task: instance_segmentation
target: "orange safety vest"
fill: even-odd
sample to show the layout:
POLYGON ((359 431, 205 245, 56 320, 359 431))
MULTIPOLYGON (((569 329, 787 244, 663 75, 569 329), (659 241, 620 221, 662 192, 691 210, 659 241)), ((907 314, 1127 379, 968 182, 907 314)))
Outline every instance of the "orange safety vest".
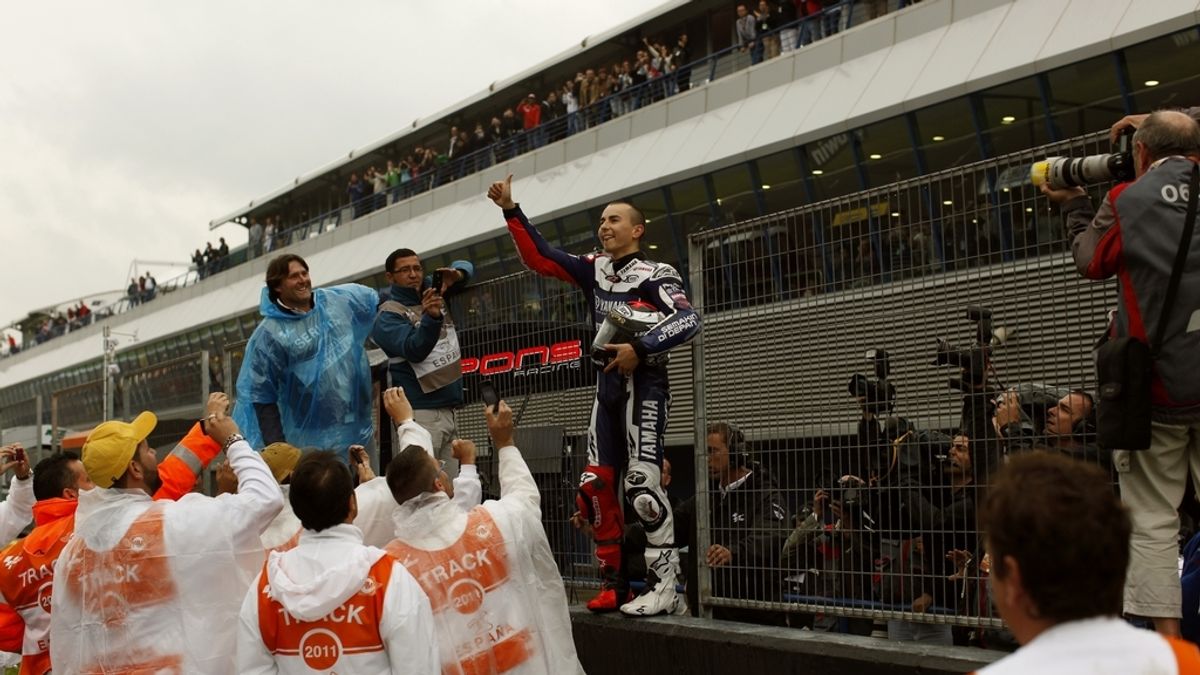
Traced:
POLYGON ((301 658, 307 667, 315 671, 326 671, 334 668, 343 655, 363 654, 384 651, 384 641, 380 630, 385 598, 395 560, 385 554, 371 568, 361 589, 326 616, 312 621, 303 621, 290 615, 279 602, 271 598, 266 591, 269 583, 267 568, 265 564, 258 583, 258 623, 263 643, 270 653, 279 657, 301 658))
POLYGON ((1177 661, 1179 675, 1200 675, 1200 651, 1194 643, 1175 637, 1165 637, 1177 661))
POLYGON ((50 615, 55 561, 73 534, 75 520, 74 515, 69 515, 35 528, 26 539, 16 541, 0 553, 0 559, 4 566, 4 573, 0 577, 0 592, 11 607, 17 612, 24 624, 24 633, 20 675, 43 675, 51 670, 49 647, 50 615))
MULTIPOLYGON (((511 572, 504 538, 491 515, 485 508, 477 507, 469 511, 466 528, 457 542, 441 550, 424 550, 395 540, 385 549, 406 567, 427 594, 444 644, 446 639, 460 639, 465 628, 479 623, 473 619, 485 608, 494 613, 488 620, 498 622, 491 629, 455 646, 450 652, 458 662, 443 663, 443 673, 470 675, 505 672, 523 664, 534 655, 532 631, 527 627, 502 622, 502 607, 522 604, 517 590, 508 585, 511 572)), ((442 649, 443 658, 448 650, 442 649)))
MULTIPOLYGON (((65 581, 67 595, 80 606, 87 621, 119 626, 125 623, 134 610, 153 607, 175 601, 179 595, 171 572, 164 537, 164 514, 160 504, 156 503, 135 519, 119 542, 109 551, 96 551, 81 545, 66 562, 65 581)), ((110 672, 113 666, 120 664, 120 672, 135 673, 182 673, 182 654, 159 654, 149 649, 100 654, 98 663, 84 668, 84 672, 110 672)))
POLYGON ((170 453, 158 465, 157 471, 162 485, 154 497, 158 499, 168 499, 177 500, 192 491, 201 473, 221 451, 221 447, 215 440, 204 434, 199 423, 196 423, 170 453))

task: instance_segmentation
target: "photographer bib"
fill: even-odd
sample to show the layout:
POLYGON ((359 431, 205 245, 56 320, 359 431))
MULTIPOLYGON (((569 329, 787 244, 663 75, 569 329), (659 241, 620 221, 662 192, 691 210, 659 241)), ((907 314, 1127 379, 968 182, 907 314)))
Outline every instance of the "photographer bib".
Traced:
MULTIPOLYGON (((448 311, 444 310, 441 331, 437 342, 430 353, 423 361, 415 362, 399 357, 390 358, 389 363, 408 362, 412 367, 422 391, 428 394, 455 382, 461 377, 461 350, 452 318, 448 311)), ((380 311, 388 311, 405 316, 418 329, 422 318, 421 308, 407 306, 395 301, 387 301, 380 307, 380 311)))

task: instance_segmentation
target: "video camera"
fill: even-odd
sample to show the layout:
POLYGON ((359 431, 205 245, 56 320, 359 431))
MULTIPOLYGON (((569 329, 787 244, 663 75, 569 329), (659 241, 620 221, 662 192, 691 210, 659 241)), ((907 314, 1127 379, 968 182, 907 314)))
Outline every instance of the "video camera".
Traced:
POLYGON ((949 382, 949 387, 965 392, 974 392, 986 386, 990 362, 991 346, 994 336, 991 310, 980 306, 968 306, 966 318, 976 324, 976 340, 969 348, 960 348, 942 339, 938 338, 933 366, 950 365, 962 369, 962 377, 952 377, 949 382))
POLYGON ((1132 137, 1132 130, 1128 129, 1119 137, 1112 153, 1085 156, 1081 158, 1059 157, 1049 157, 1032 165, 1030 171, 1031 182, 1036 188, 1044 184, 1054 189, 1081 186, 1108 181, 1125 182, 1133 180, 1135 175, 1131 141, 1132 137))
POLYGON ((859 372, 851 376, 848 387, 849 393, 854 397, 863 399, 863 407, 865 411, 877 416, 882 416, 890 414, 895 405, 897 394, 896 388, 887 379, 890 373, 890 357, 885 349, 869 349, 866 354, 867 361, 873 363, 875 377, 871 378, 859 372))

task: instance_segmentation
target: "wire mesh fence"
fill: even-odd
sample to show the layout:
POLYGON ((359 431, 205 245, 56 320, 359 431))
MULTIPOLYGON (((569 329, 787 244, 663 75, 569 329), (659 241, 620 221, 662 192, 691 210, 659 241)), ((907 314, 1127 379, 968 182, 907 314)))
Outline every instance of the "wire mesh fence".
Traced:
POLYGON ((203 406, 208 394, 209 380, 209 355, 206 349, 186 356, 162 361, 121 375, 121 388, 124 398, 124 408, 130 415, 142 410, 153 410, 161 417, 195 415, 203 406))
MULTIPOLYGON (((101 379, 56 390, 51 395, 51 420, 53 439, 61 439, 64 433, 89 429, 104 420, 105 403, 104 398, 104 384, 101 379)), ((120 417, 123 413, 118 405, 114 404, 114 415, 120 417)))
MULTIPOLYGON (((1092 347, 1115 300, 1113 284, 1079 279, 1060 216, 1028 182, 1030 163, 1050 155, 1095 154, 1107 144, 1098 134, 970 165, 692 235, 687 293, 703 315, 704 331, 690 347, 678 350, 669 366, 673 399, 666 441, 675 479, 667 490, 700 524, 676 533, 687 550, 688 586, 702 607, 719 615, 775 620, 785 614, 815 623, 829 618, 890 620, 898 631, 910 622, 971 626, 982 636, 1001 627, 986 594, 987 561, 974 518, 974 505, 992 470, 1013 453, 1048 449, 1107 466, 1111 458, 1095 444, 1091 429, 1092 347), (714 545, 730 552, 728 564, 708 564, 714 545)), ((486 497, 499 493, 478 392, 481 379, 490 379, 517 414, 520 445, 542 490, 544 523, 563 576, 581 586, 597 580, 590 542, 569 525, 582 465, 596 373, 588 355, 594 332, 584 294, 563 283, 522 273, 479 284, 446 299, 461 343, 466 406, 457 412, 459 435, 478 443, 486 497)), ((127 374, 120 382, 133 410, 202 403, 205 383, 220 382, 232 393, 246 344, 227 344, 219 360, 195 355, 127 374)), ((103 406, 99 381, 54 392, 55 428, 97 422, 103 406)), ((9 406, 2 419, 22 415, 9 406)), ((1093 200, 1108 186, 1091 187, 1093 200)))
POLYGON ((37 396, 7 405, 0 409, 0 429, 7 429, 20 426, 36 425, 42 423, 42 415, 43 417, 41 398, 37 396))
POLYGON ((1038 450, 1058 452, 1109 467, 1110 455, 1096 446, 1092 426, 1092 346, 1107 323, 1106 311, 1115 303, 1115 285, 1081 280, 1069 253, 1070 243, 1059 215, 1027 180, 1035 158, 1099 151, 1100 136, 1003 157, 691 236, 692 284, 706 324, 696 364, 707 444, 697 449, 696 465, 709 467, 707 532, 698 541, 734 551, 730 564, 698 570, 710 580, 713 608, 888 619, 894 631, 913 621, 976 626, 979 634, 1001 627, 986 594, 987 561, 975 522, 975 504, 991 473, 1010 454, 1038 450))

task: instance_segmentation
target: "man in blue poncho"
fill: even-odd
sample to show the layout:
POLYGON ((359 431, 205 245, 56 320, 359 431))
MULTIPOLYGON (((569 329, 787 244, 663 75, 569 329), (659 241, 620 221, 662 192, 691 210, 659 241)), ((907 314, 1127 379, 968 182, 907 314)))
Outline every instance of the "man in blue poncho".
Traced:
POLYGON ((368 445, 372 438, 371 381, 364 343, 373 326, 379 297, 375 290, 355 283, 313 290, 306 261, 296 254, 279 255, 269 263, 260 302, 261 321, 248 343, 237 382, 236 422, 252 447, 259 448, 276 442, 335 451, 344 459, 351 444, 368 445))

